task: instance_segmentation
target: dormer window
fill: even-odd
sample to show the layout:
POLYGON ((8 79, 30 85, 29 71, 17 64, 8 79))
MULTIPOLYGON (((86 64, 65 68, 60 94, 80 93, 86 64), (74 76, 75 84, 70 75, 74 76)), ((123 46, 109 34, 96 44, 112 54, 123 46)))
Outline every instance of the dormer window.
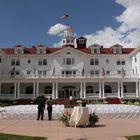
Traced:
POLYGON ((91 52, 92 53, 96 54, 100 53, 100 51, 103 46, 98 44, 94 44, 90 46, 91 52))
POLYGON ((24 52, 24 46, 20 45, 16 45, 14 49, 14 53, 17 54, 23 54, 24 52))
POLYGON ((94 54, 95 53, 98 53, 99 51, 99 50, 95 48, 96 49, 93 49, 94 54))
POLYGON ((47 46, 42 45, 38 45, 37 47, 36 45, 37 53, 38 54, 45 54, 46 52, 46 50, 47 46))
POLYGON ((85 40, 83 39, 79 39, 79 44, 84 44, 85 42, 85 40))
POLYGON ((114 45, 111 47, 113 51, 114 54, 122 54, 122 47, 124 47, 118 44, 117 44, 115 45, 114 45))

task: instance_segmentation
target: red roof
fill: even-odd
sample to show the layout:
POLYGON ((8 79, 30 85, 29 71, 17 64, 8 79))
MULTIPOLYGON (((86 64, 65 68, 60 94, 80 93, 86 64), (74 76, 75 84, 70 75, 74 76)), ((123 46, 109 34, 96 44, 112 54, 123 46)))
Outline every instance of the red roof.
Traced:
MULTIPOLYGON (((36 48, 32 47, 34 48, 24 48, 24 54, 36 54, 36 48)), ((101 54, 113 54, 112 49, 113 48, 101 48, 101 54)), ((13 55, 14 53, 14 48, 3 48, 2 50, 8 55, 13 55)), ((46 54, 48 54, 53 53, 62 49, 64 48, 47 48, 46 50, 46 54)), ((135 48, 122 48, 122 54, 127 54, 131 53, 134 49, 135 48)), ((83 52, 87 54, 91 54, 91 52, 90 48, 84 48, 80 49, 76 48, 78 50, 83 52)))

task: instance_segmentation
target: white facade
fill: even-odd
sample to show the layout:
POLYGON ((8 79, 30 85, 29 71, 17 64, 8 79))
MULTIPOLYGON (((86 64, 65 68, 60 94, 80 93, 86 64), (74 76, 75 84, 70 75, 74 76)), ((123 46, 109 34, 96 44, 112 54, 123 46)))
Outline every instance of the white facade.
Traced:
POLYGON ((72 35, 71 29, 64 31, 64 36, 62 44, 64 46, 57 48, 49 48, 44 45, 38 45, 31 48, 27 48, 23 46, 18 45, 13 48, 1 48, 0 51, 0 98, 6 99, 27 98, 34 98, 40 95, 50 96, 50 95, 54 98, 69 98, 69 96, 73 96, 73 98, 90 98, 88 99, 97 98, 115 97, 124 98, 140 98, 140 53, 139 48, 135 49, 129 48, 124 48, 117 44, 109 48, 105 48, 97 44, 95 44, 89 47, 84 46, 84 41, 87 41, 84 37, 79 38, 79 44, 81 41, 81 45, 77 44, 77 48, 74 47, 74 41, 75 39, 72 35), (67 38, 66 31, 70 33, 67 38))

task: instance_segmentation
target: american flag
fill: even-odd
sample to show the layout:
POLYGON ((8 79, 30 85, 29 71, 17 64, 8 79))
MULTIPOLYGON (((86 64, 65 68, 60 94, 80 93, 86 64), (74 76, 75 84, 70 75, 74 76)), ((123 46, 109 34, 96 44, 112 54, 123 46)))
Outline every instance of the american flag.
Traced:
POLYGON ((82 76, 84 76, 84 72, 85 74, 84 69, 84 68, 83 66, 82 72, 82 76))
POLYGON ((67 14, 62 16, 59 18, 64 19, 68 19, 69 15, 68 16, 67 14))
POLYGON ((125 76, 125 71, 123 67, 122 68, 122 76, 125 76))
POLYGON ((103 67, 102 72, 103 76, 105 76, 105 69, 103 67))
POLYGON ((11 75, 15 75, 16 71, 14 66, 8 73, 13 74, 11 75))
POLYGON ((55 75, 55 67, 54 67, 52 72, 52 76, 55 75))

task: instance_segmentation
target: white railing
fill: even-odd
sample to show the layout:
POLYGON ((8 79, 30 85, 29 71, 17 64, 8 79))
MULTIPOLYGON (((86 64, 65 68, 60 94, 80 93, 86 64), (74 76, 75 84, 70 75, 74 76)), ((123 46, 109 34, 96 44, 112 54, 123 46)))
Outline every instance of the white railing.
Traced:
POLYGON ((136 93, 124 93, 123 96, 125 98, 136 98, 136 93))
POLYGON ((0 99, 11 99, 15 98, 14 94, 0 94, 0 99))
POLYGON ((25 99, 29 98, 33 98, 33 94, 19 94, 19 98, 24 98, 25 99))
POLYGON ((118 93, 104 93, 104 96, 107 97, 118 97, 118 93))
POLYGON ((47 75, 43 76, 37 75, 16 75, 12 76, 7 74, 0 74, 0 79, 15 79, 13 78, 19 79, 24 78, 22 79, 27 78, 27 79, 30 78, 38 78, 42 79, 49 78, 137 78, 140 76, 137 74, 125 74, 127 75, 116 74, 104 75, 104 76, 100 74, 98 75, 92 75, 88 74, 82 75, 76 74, 78 75, 60 75, 62 74, 54 75, 47 75))
POLYGON ((92 94, 86 93, 86 97, 88 98, 92 98, 96 97, 99 98, 99 93, 90 93, 92 94))

